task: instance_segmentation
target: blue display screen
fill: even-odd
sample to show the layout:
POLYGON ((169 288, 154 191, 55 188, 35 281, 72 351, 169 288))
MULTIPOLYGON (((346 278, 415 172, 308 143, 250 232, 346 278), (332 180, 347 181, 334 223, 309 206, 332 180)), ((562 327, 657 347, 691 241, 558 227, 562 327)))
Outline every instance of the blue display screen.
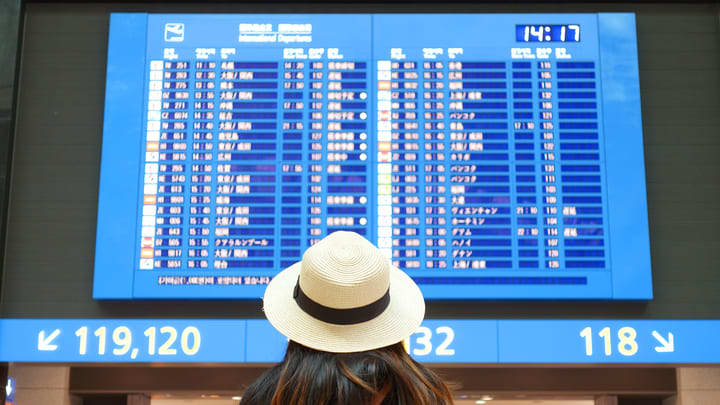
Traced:
POLYGON ((304 249, 336 230, 356 231, 376 243, 393 264, 411 274, 429 299, 650 299, 652 294, 634 14, 614 13, 588 14, 392 14, 294 15, 124 14, 111 15, 95 268, 94 296, 99 299, 164 298, 259 298, 274 274, 300 260, 304 249))

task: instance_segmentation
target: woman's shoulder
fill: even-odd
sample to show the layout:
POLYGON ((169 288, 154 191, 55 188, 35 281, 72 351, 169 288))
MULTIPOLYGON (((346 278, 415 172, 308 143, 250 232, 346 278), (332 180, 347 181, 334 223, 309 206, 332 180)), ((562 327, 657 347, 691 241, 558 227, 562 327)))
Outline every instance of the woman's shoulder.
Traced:
POLYGON ((280 374, 280 366, 275 366, 263 374, 250 385, 243 393, 240 405, 269 405, 276 390, 278 381, 280 374))

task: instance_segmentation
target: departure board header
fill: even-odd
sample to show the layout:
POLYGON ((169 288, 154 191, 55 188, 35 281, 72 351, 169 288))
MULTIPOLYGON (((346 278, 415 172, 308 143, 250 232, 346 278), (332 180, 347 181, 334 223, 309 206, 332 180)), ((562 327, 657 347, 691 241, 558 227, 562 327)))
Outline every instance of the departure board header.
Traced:
POLYGON ((96 253, 94 296, 99 299, 166 298, 259 298, 275 273, 300 260, 303 251, 329 233, 339 230, 356 231, 375 243, 393 263, 414 278, 429 299, 648 299, 652 297, 635 29, 633 14, 298 14, 288 15, 136 14, 111 14, 96 253))

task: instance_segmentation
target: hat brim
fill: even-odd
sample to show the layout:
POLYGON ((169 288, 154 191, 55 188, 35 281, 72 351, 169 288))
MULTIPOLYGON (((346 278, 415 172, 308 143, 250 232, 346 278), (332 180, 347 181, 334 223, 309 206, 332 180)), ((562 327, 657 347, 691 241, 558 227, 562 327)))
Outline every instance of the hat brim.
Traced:
POLYGON ((339 325, 323 322, 304 312, 294 300, 293 293, 301 267, 301 262, 299 262, 277 274, 268 285, 265 293, 263 307, 268 320, 284 336, 304 346, 325 352, 344 353, 366 351, 391 345, 400 342, 415 332, 424 318, 425 304, 421 291, 411 278, 400 269, 390 266, 390 303, 384 312, 370 321, 349 325, 339 325))

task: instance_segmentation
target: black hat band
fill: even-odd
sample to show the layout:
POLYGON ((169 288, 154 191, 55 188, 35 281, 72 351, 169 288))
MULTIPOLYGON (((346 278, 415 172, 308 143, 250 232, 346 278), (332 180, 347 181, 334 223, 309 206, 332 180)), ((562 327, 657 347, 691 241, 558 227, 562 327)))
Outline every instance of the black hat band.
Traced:
POLYGON ((367 305, 361 307, 342 309, 333 308, 325 306, 314 301, 306 295, 300 287, 298 278, 294 291, 293 296, 296 302, 301 309, 308 314, 317 319, 324 322, 339 325, 349 325, 361 323, 369 321, 375 318, 383 312, 390 305, 390 299, 389 288, 381 298, 367 305))

